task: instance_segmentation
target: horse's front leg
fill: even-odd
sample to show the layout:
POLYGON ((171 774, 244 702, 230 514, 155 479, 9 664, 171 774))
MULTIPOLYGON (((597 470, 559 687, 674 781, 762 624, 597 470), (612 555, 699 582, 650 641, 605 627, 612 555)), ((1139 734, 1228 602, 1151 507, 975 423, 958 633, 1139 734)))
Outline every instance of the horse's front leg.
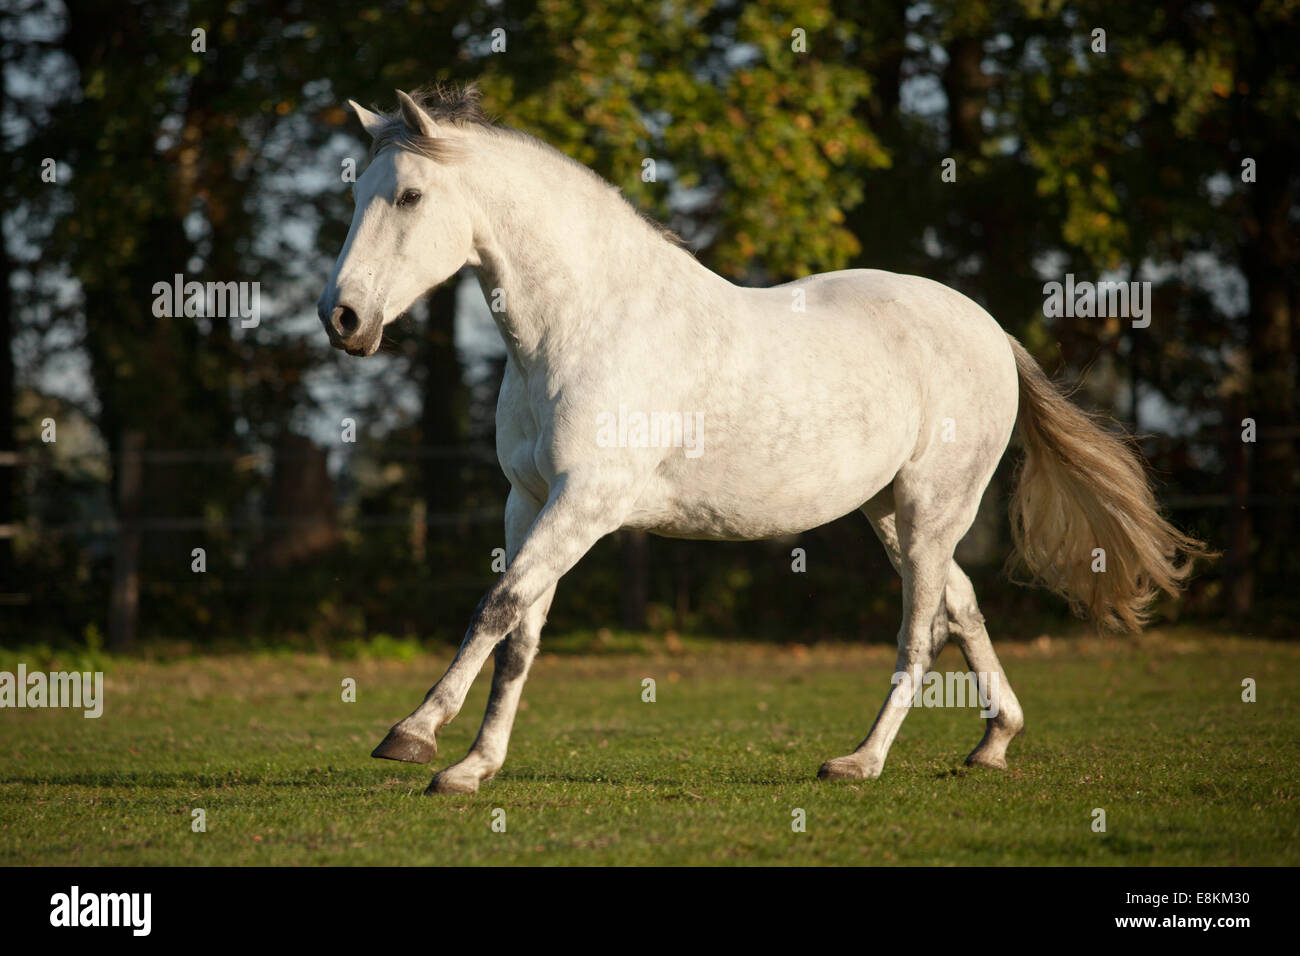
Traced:
POLYGON ((428 788, 429 793, 475 793, 480 783, 491 778, 503 766, 512 729, 525 681, 540 644, 541 631, 555 590, 553 587, 527 611, 520 623, 494 650, 495 663, 490 694, 480 731, 472 747, 464 758, 436 774, 428 788))
MULTIPOLYGON (((556 487, 526 534, 517 554, 500 580, 486 593, 474 615, 462 645, 446 673, 428 693, 423 703, 409 716, 395 725, 371 756, 425 763, 436 753, 436 731, 458 715, 472 683, 492 649, 523 622, 526 613, 550 597, 558 581, 601 537, 620 526, 625 509, 625 496, 620 490, 590 484, 570 476, 556 487)), ((510 723, 524 674, 506 677, 513 668, 508 659, 500 682, 493 681, 497 705, 510 704, 495 719, 490 703, 488 718, 489 742, 501 739, 494 731, 510 723)), ((460 778, 454 775, 446 780, 448 790, 460 778)), ((436 779, 429 790, 441 790, 436 779)))

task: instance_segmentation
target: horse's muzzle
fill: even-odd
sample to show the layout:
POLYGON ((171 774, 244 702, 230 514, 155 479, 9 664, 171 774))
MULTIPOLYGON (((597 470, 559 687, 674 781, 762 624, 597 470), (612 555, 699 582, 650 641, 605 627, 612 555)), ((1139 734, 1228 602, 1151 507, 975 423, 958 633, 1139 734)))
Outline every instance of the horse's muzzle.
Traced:
POLYGON ((377 320, 370 323, 363 323, 355 310, 346 305, 340 304, 326 312, 326 306, 322 303, 318 308, 318 315, 325 327, 331 343, 334 347, 345 351, 352 355, 361 356, 372 354, 377 351, 382 335, 382 321, 377 320))

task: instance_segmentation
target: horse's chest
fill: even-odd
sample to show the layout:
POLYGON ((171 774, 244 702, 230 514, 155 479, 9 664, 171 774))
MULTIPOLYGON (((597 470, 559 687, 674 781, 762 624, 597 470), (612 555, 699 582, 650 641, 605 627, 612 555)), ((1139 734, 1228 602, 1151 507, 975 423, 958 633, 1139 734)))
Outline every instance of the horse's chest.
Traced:
POLYGON ((511 485, 526 492, 537 501, 545 501, 549 495, 549 488, 553 475, 553 469, 549 467, 549 453, 541 431, 526 421, 504 427, 499 418, 497 436, 497 454, 502 470, 511 485))
POLYGON ((545 429, 527 399, 523 380, 508 363, 498 402, 496 420, 496 446, 499 463, 511 485, 525 491, 537 501, 545 501, 549 495, 549 488, 553 475, 549 451, 549 429, 545 429))

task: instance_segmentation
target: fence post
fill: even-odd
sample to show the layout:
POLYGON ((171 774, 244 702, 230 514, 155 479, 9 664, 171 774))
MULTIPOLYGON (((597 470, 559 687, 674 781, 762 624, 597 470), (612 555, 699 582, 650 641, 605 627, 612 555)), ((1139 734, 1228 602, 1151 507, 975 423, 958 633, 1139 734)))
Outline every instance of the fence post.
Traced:
POLYGON ((142 432, 133 431, 123 434, 118 472, 117 505, 118 526, 109 619, 109 646, 115 650, 129 649, 133 644, 138 614, 139 592, 138 564, 140 547, 140 509, 142 494, 142 454, 144 439, 142 432))

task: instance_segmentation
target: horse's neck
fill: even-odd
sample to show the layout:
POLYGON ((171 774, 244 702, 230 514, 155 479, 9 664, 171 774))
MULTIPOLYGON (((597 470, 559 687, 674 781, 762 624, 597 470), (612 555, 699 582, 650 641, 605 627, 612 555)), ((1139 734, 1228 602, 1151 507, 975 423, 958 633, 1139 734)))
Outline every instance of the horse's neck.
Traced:
POLYGON ((475 229, 479 280, 509 352, 523 370, 546 363, 574 336, 600 336, 627 311, 627 302, 654 302, 664 285, 690 282, 724 283, 682 250, 663 239, 606 184, 560 156, 527 143, 496 138, 472 160, 468 173, 482 219, 475 229))

